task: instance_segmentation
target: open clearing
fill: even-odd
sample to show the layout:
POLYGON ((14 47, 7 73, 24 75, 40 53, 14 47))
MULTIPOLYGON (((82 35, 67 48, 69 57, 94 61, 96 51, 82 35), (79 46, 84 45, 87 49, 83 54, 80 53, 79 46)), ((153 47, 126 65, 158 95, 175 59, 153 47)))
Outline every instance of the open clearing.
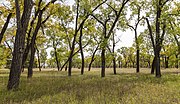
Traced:
POLYGON ((22 75, 20 85, 20 89, 16 91, 7 91, 6 87, 8 79, 8 75, 9 71, 6 69, 0 69, 0 104, 60 104, 180 104, 180 69, 162 69, 162 78, 155 78, 154 75, 149 74, 151 69, 141 69, 141 72, 137 74, 135 69, 117 69, 118 75, 113 75, 112 69, 106 69, 106 77, 101 79, 100 74, 100 69, 93 69, 90 72, 86 71, 84 75, 80 75, 80 70, 75 68, 72 72, 72 76, 70 77, 67 76, 67 72, 63 71, 56 71, 56 69, 43 69, 40 73, 36 68, 32 79, 26 79, 27 70, 22 75))

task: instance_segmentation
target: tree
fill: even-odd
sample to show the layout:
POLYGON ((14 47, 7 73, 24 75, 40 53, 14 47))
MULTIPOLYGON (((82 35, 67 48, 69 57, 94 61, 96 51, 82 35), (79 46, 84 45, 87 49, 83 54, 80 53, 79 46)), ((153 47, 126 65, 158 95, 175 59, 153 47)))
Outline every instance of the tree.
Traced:
POLYGON ((50 6, 48 5, 55 4, 53 3, 57 0, 53 0, 51 1, 45 5, 42 9, 38 9, 40 10, 36 12, 38 13, 37 20, 38 18, 36 26, 34 30, 33 35, 31 39, 31 44, 30 42, 31 46, 30 45, 31 52, 30 59, 28 69, 28 76, 26 77, 31 78, 33 74, 33 69, 32 71, 33 67, 35 53, 36 49, 35 51, 35 43, 37 35, 39 30, 42 25, 43 24, 48 20, 51 15, 51 12, 43 21, 42 18, 43 14, 45 10, 50 6))
POLYGON ((17 27, 16 34, 15 42, 14 46, 13 57, 11 66, 10 70, 9 79, 7 87, 8 90, 17 89, 19 85, 19 83, 21 72, 22 64, 22 60, 24 49, 25 41, 25 37, 28 26, 29 20, 31 15, 31 11, 33 6, 33 4, 32 0, 25 0, 24 2, 24 6, 23 4, 24 9, 22 15, 22 17, 21 17, 19 1, 17 0, 15 0, 16 14, 17 27))
POLYGON ((132 5, 133 5, 132 9, 136 12, 135 13, 131 15, 137 15, 137 19, 135 21, 135 25, 134 26, 129 24, 127 24, 134 32, 135 36, 136 50, 136 72, 139 73, 140 69, 139 71, 140 65, 139 67, 140 55, 139 42, 138 37, 137 28, 140 22, 143 18, 139 16, 141 16, 141 12, 144 2, 140 3, 142 2, 135 3, 137 2, 132 2, 131 6, 132 5))
MULTIPOLYGON (((106 3, 109 8, 113 10, 111 11, 113 12, 104 10, 106 13, 105 17, 106 15, 106 17, 104 21, 102 21, 95 16, 96 15, 92 15, 103 27, 103 34, 101 48, 101 61, 102 65, 101 68, 102 66, 101 73, 101 77, 105 77, 105 65, 106 67, 105 62, 106 64, 105 59, 105 54, 108 41, 114 29, 117 24, 119 19, 123 12, 123 10, 125 6, 128 2, 130 0, 122 0, 124 1, 120 2, 121 4, 121 8, 120 6, 119 10, 116 10, 116 8, 112 7, 110 4, 106 3), (110 24, 107 23, 111 20, 110 16, 111 18, 111 13, 114 12, 115 17, 113 18, 111 26, 110 24), (107 25, 109 25, 109 30, 107 33, 107 25)), ((109 9, 105 8, 103 9, 107 9, 107 10, 109 9)))
POLYGON ((73 38, 72 45, 70 53, 68 60, 69 61, 68 76, 71 76, 72 66, 72 61, 75 48, 76 38, 78 34, 78 33, 83 26, 85 22, 88 18, 90 15, 90 13, 92 13, 97 9, 103 4, 107 1, 106 0, 99 4, 95 6, 95 7, 92 11, 90 7, 89 10, 84 9, 87 11, 86 15, 85 15, 83 20, 79 23, 79 24, 78 26, 78 21, 80 14, 79 15, 80 1, 78 0, 76 2, 76 11, 75 26, 75 32, 73 38))

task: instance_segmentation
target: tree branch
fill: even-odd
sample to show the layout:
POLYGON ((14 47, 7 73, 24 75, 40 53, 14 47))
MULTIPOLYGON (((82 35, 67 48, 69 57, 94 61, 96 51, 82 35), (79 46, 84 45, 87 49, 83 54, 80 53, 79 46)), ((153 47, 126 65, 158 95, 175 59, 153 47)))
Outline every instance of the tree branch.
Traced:
POLYGON ((106 3, 115 13, 116 17, 118 14, 117 10, 114 9, 110 4, 106 3))

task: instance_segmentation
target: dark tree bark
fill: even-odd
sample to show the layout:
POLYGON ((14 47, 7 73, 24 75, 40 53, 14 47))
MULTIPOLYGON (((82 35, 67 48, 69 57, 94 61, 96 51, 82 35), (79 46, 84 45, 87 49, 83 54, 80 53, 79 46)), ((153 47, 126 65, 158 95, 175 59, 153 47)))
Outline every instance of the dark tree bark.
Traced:
MULTIPOLYGON (((148 19, 149 18, 145 18, 147 23, 148 28, 150 37, 152 44, 154 52, 154 56, 155 54, 155 50, 156 48, 154 40, 153 35, 152 29, 148 19)), ((155 57, 154 57, 151 68, 151 74, 154 74, 156 64, 155 66, 156 63, 155 62, 155 57)))
POLYGON ((35 48, 35 43, 38 32, 42 24, 43 24, 48 20, 51 15, 50 14, 47 18, 46 16, 46 19, 42 21, 43 12, 46 10, 49 5, 54 3, 56 0, 52 0, 47 4, 46 4, 44 8, 41 10, 39 10, 38 15, 38 17, 37 24, 33 33, 32 39, 31 40, 31 44, 30 42, 31 46, 30 49, 31 47, 31 52, 29 64, 28 69, 28 74, 27 78, 31 78, 33 74, 33 69, 32 71, 33 67, 34 59, 35 55, 34 57, 36 51, 35 48))
POLYGON ((40 9, 40 7, 42 0, 40 0, 38 4, 38 9, 35 13, 35 15, 30 24, 30 28, 27 34, 28 35, 27 39, 26 46, 25 50, 23 54, 22 67, 23 65, 22 72, 24 71, 24 65, 27 59, 31 45, 30 43, 31 39, 29 38, 31 38, 31 34, 34 24, 35 21, 39 13, 40 9))
POLYGON ((157 78, 161 77, 160 62, 160 53, 162 46, 162 41, 163 43, 165 33, 166 25, 165 21, 163 21, 163 30, 162 28, 163 31, 161 36, 160 33, 160 26, 161 22, 160 21, 162 9, 163 7, 169 0, 166 0, 164 3, 163 0, 159 0, 158 4, 157 5, 156 20, 156 44, 155 49, 156 47, 155 52, 155 58, 156 62, 155 60, 156 64, 156 76, 157 78))
POLYGON ((95 58, 94 58, 97 51, 99 47, 99 44, 94 51, 91 58, 91 62, 90 60, 88 71, 92 70, 91 69, 92 64, 95 60, 95 58))
POLYGON ((82 39, 83 31, 82 33, 83 28, 83 24, 80 30, 79 43, 80 50, 81 56, 81 64, 82 62, 81 67, 81 75, 85 74, 84 73, 84 56, 82 44, 82 39))
POLYGON ((106 66, 105 62, 106 64, 105 57, 105 49, 106 48, 102 49, 101 54, 101 61, 102 65, 101 68, 102 66, 101 73, 101 77, 105 77, 105 64, 106 66))
POLYGON ((19 85, 20 78, 22 65, 22 60, 24 49, 25 41, 25 37, 28 26, 29 21, 30 19, 32 7, 33 5, 32 6, 33 1, 31 0, 25 0, 24 2, 24 6, 23 6, 24 8, 23 13, 21 18, 20 10, 19 1, 17 0, 15 0, 16 14, 17 26, 15 42, 14 46, 13 57, 10 71, 8 84, 7 87, 8 90, 17 89, 19 85))
POLYGON ((38 65, 39 71, 41 71, 41 67, 40 54, 38 49, 36 45, 37 55, 38 61, 38 65))
POLYGON ((157 5, 156 20, 156 45, 155 54, 155 58, 156 62, 155 60, 156 64, 156 77, 161 77, 160 64, 160 49, 159 51, 160 45, 160 21, 159 20, 161 16, 161 13, 162 9, 161 11, 162 0, 159 0, 158 4, 157 5))
POLYGON ((151 68, 151 74, 154 74, 155 68, 155 63, 156 65, 155 58, 156 57, 154 57, 151 68))
POLYGON ((53 45, 54 51, 56 62, 56 64, 59 72, 60 68, 59 61, 57 53, 57 44, 55 42, 55 36, 53 36, 53 45))
POLYGON ((31 51, 29 64, 28 69, 28 74, 27 78, 31 78, 33 74, 33 69, 32 71, 33 67, 34 59, 36 50, 35 49, 35 42, 38 32, 39 28, 40 30, 41 24, 43 11, 40 10, 38 17, 38 21, 35 29, 31 40, 31 48, 30 46, 31 51))
POLYGON ((165 56, 165 68, 169 68, 169 57, 167 56, 165 56))
POLYGON ((116 73, 116 62, 115 49, 116 44, 115 39, 115 34, 113 32, 113 47, 112 51, 113 57, 113 69, 115 75, 116 73))
POLYGON ((4 36, 4 34, 7 28, 9 23, 12 16, 12 13, 9 13, 7 17, 6 21, 1 31, 0 36, 0 45, 2 41, 2 40, 4 36))

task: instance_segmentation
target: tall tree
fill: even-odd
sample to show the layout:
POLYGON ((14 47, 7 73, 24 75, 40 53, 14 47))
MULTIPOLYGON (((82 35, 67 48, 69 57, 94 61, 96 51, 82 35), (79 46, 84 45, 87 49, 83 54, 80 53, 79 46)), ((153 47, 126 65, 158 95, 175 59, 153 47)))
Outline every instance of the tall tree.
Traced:
MULTIPOLYGON (((70 53, 68 60, 69 61, 68 76, 71 76, 72 66, 72 61, 75 48, 76 38, 78 34, 79 31, 84 24, 86 20, 87 20, 90 15, 90 13, 92 13, 97 9, 103 4, 107 1, 108 0, 106 0, 99 4, 95 6, 95 7, 92 11, 88 10, 87 11, 86 15, 85 15, 83 20, 79 23, 79 26, 78 23, 79 17, 80 13, 79 15, 80 1, 78 0, 76 2, 76 11, 75 26, 75 32, 73 38, 72 45, 70 53)), ((91 9, 90 7, 89 9, 91 9)), ((86 9, 85 10, 86 12, 86 9)))
POLYGON ((147 21, 149 31, 151 38, 152 43, 153 45, 154 55, 154 59, 152 65, 152 69, 154 69, 150 72, 153 73, 155 67, 156 71, 156 77, 161 77, 160 62, 160 53, 162 46, 162 45, 166 31, 167 24, 166 20, 167 22, 167 14, 163 12, 167 11, 167 7, 166 9, 165 7, 168 1, 171 1, 169 0, 158 0, 158 3, 157 1, 153 1, 154 4, 155 2, 155 16, 156 14, 155 21, 155 40, 154 40, 152 27, 149 22, 149 20, 150 19, 146 18, 146 23, 147 21))
POLYGON ((14 46, 13 57, 11 66, 10 70, 9 79, 7 87, 8 90, 15 89, 17 89, 19 85, 20 78, 22 65, 22 59, 24 50, 25 40, 26 33, 28 26, 31 14, 31 12, 33 5, 33 1, 31 0, 25 0, 24 2, 24 6, 23 4, 24 9, 22 14, 22 18, 21 16, 20 9, 19 0, 15 0, 16 14, 17 27, 16 34, 15 42, 14 46))
POLYGON ((169 0, 164 0, 166 1, 162 0, 160 0, 157 2, 156 9, 157 9, 156 14, 156 36, 155 43, 156 41, 155 50, 155 56, 156 70, 156 77, 159 77, 157 78, 161 77, 160 62, 160 54, 162 43, 164 39, 165 32, 166 26, 165 19, 163 22, 163 26, 162 31, 163 31, 161 35, 160 32, 161 34, 160 24, 162 23, 160 19, 161 19, 162 11, 162 10, 164 6, 169 0))
POLYGON ((140 52, 139 43, 137 29, 139 24, 142 19, 140 16, 141 16, 141 13, 142 5, 138 5, 143 3, 138 2, 140 3, 137 4, 136 2, 132 2, 131 6, 132 4, 134 6, 135 4, 135 7, 132 8, 137 12, 137 14, 133 14, 133 15, 137 15, 137 19, 135 21, 135 25, 134 26, 130 24, 126 24, 134 31, 135 36, 136 50, 136 71, 138 74, 140 70, 138 69, 140 68, 139 64, 140 58, 139 60, 140 56, 140 52))
POLYGON ((26 77, 31 78, 33 74, 33 69, 32 71, 33 67, 34 60, 35 54, 35 50, 36 52, 35 47, 35 43, 37 35, 39 30, 43 23, 44 25, 45 23, 49 18, 51 15, 50 13, 43 21, 42 18, 43 14, 45 10, 50 6, 48 5, 55 4, 53 3, 57 0, 52 0, 46 4, 43 8, 38 11, 38 18, 37 23, 35 29, 33 33, 33 35, 31 39, 31 44, 30 42, 31 45, 30 50, 31 48, 31 52, 30 59, 28 69, 28 76, 26 77))
MULTIPOLYGON (((125 6, 128 2, 130 0, 123 0, 121 3, 120 1, 121 5, 119 8, 119 10, 115 10, 117 9, 115 8, 109 4, 107 3, 106 3, 109 8, 112 9, 113 13, 114 12, 115 17, 114 17, 112 21, 111 19, 111 12, 108 13, 110 14, 105 15, 108 17, 103 21, 102 21, 96 17, 97 16, 92 15, 101 25, 102 23, 103 29, 103 36, 101 48, 101 62, 102 66, 100 67, 102 67, 101 72, 101 77, 105 77, 105 65, 106 67, 105 62, 105 54, 108 41, 113 31, 117 24, 119 19, 123 12, 123 10, 125 6), (107 25, 110 20, 111 20, 112 24, 109 26, 108 27, 110 27, 108 30, 107 26, 107 25)), ((106 7, 105 9, 107 9, 106 7)))

